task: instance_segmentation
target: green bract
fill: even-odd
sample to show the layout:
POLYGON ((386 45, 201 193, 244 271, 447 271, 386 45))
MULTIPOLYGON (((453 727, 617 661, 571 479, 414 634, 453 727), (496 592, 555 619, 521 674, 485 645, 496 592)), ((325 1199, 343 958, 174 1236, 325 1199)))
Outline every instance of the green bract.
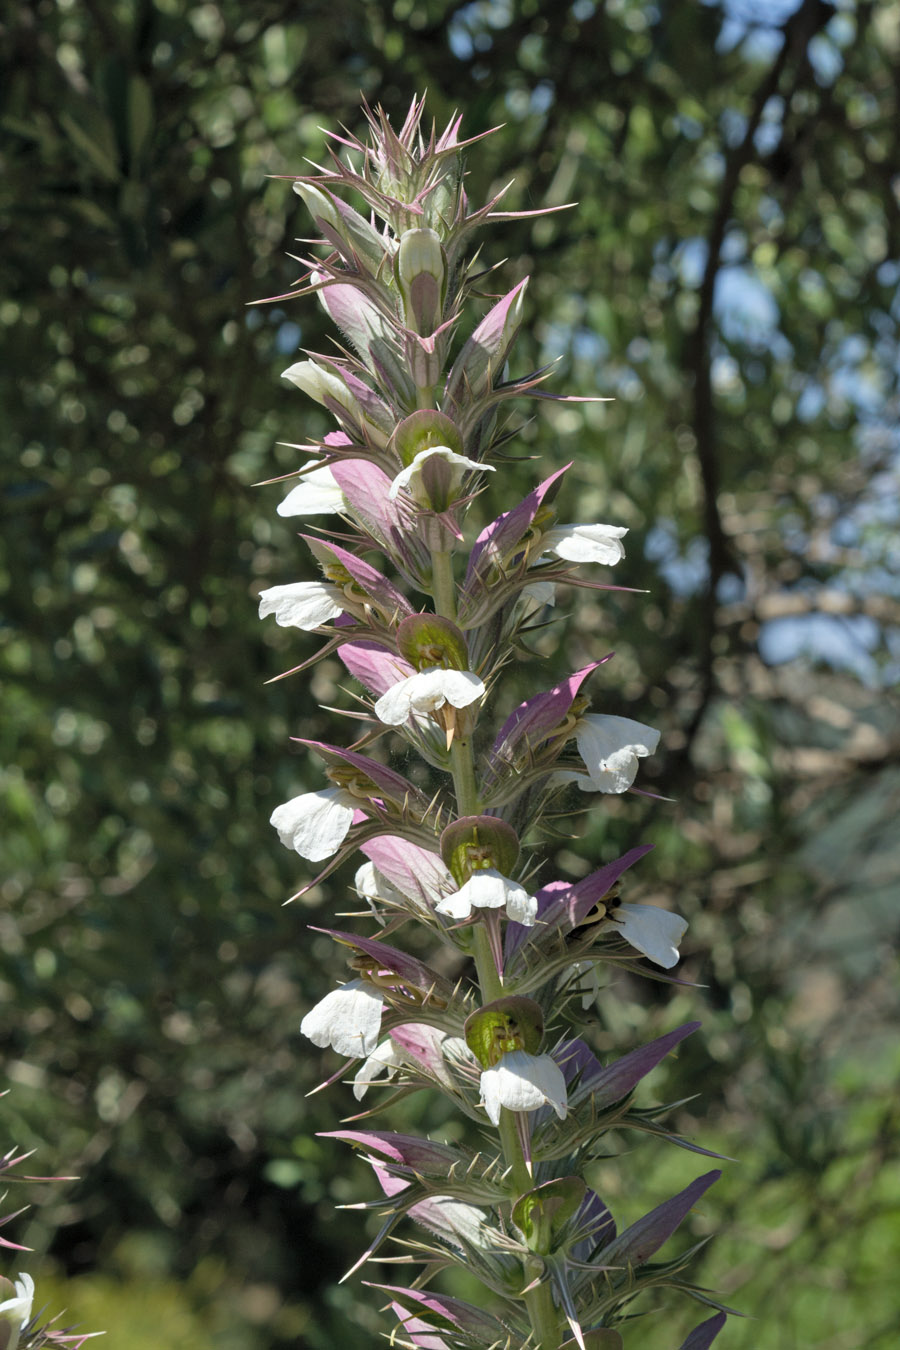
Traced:
POLYGON ((464 444, 461 434, 450 418, 444 414, 433 410, 420 410, 403 419, 398 425, 391 439, 391 445, 396 451, 405 467, 411 465, 418 454, 425 450, 444 446, 459 454, 464 453, 464 444))
POLYGON ((512 996, 496 1000, 482 1007, 466 1019, 464 1030, 466 1043, 484 1070, 494 1067, 504 1054, 521 1049, 532 1055, 538 1053, 543 1038, 544 1024, 540 1005, 530 999, 512 996))
POLYGON ((441 855, 460 886, 470 879, 473 872, 481 869, 492 868, 506 876, 511 876, 519 857, 519 841, 513 828, 499 817, 489 816, 471 816, 458 819, 443 831, 440 838, 441 855))
POLYGON ((419 671, 432 667, 461 670, 469 670, 468 651, 463 633, 449 620, 430 614, 416 614, 405 619, 396 627, 397 651, 419 671))

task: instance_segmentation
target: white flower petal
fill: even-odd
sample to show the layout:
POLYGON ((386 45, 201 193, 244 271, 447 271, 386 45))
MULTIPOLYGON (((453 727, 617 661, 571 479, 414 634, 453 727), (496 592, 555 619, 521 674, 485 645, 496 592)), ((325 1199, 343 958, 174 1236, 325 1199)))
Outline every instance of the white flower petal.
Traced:
POLYGON ((452 1242, 462 1240, 471 1246, 486 1250, 495 1250, 496 1239, 493 1230, 485 1224, 483 1212, 475 1207, 446 1196, 431 1196, 410 1208, 409 1215, 430 1230, 452 1242))
POLYGON ((448 703, 457 708, 465 707, 484 695, 486 686, 473 672, 430 667, 398 682, 376 701, 374 710, 380 721, 387 725, 400 726, 411 716, 421 716, 437 710, 448 703))
POLYGON ((465 898, 470 908, 501 908, 505 906, 509 889, 517 885, 496 870, 491 868, 477 870, 460 888, 457 895, 465 898))
POLYGON ((414 675, 407 677, 391 687, 374 703, 374 710, 380 721, 386 725, 399 726, 408 720, 411 712, 411 699, 409 691, 410 684, 418 677, 414 675))
POLYGON ((499 1068, 486 1070, 482 1073, 480 1086, 481 1094, 481 1103, 484 1107, 489 1118, 496 1127, 499 1123, 501 1105, 505 1103, 501 1100, 501 1080, 499 1068))
POLYGON ((352 796, 341 788, 334 787, 300 795, 277 807, 270 816, 270 822, 276 829, 283 845, 293 849, 301 856, 310 861, 316 862, 332 856, 339 848, 350 829, 357 804, 352 796))
POLYGON ((371 861, 367 861, 358 868, 355 876, 354 885, 357 895, 362 899, 372 902, 380 901, 394 905, 404 905, 404 898, 400 892, 387 882, 371 861))
POLYGON ((353 1095, 358 1100, 362 1100, 366 1093, 371 1082, 384 1075, 388 1079, 392 1078, 397 1068, 402 1067, 404 1061, 402 1053, 389 1037, 379 1045, 358 1070, 353 1081, 353 1095))
POLYGON ((527 927, 533 926, 535 922, 538 908, 538 903, 536 897, 528 893, 526 889, 517 883, 511 883, 506 900, 506 914, 509 919, 527 927))
POLYGON ((464 889, 444 897, 435 904, 435 912, 439 913, 455 920, 462 920, 470 917, 472 910, 471 900, 464 889))
MULTIPOLYGON (((437 455, 460 470, 469 469, 484 471, 495 471, 495 466, 472 460, 453 451, 449 447, 434 446, 417 453, 412 462, 393 479, 388 495, 391 500, 395 499, 402 487, 414 492, 415 484, 420 475, 421 467, 430 457, 437 455)), ((458 478, 462 480, 462 471, 458 478)))
POLYGON ((425 712, 435 711, 447 703, 458 709, 467 706, 485 695, 485 685, 474 672, 436 668, 427 668, 411 678, 409 692, 412 711, 425 712))
POLYGON ((593 562, 612 566, 626 556, 621 540, 628 528, 602 524, 568 524, 551 529, 543 537, 541 543, 542 549, 564 560, 579 563, 593 562))
POLYGON ((492 1123, 498 1125, 501 1107, 516 1111, 532 1111, 546 1105, 551 1106, 561 1120, 566 1117, 567 1111, 567 1093, 564 1075, 550 1055, 533 1056, 521 1050, 504 1053, 496 1066, 483 1072, 481 1076, 481 1100, 492 1123))
POLYGON ((346 407, 350 394, 344 381, 335 373, 309 359, 294 363, 281 373, 281 377, 288 380, 322 405, 328 397, 346 407))
POLYGON ((329 466, 322 466, 305 473, 299 482, 276 508, 278 515, 284 517, 319 514, 329 514, 343 511, 346 506, 344 495, 337 483, 329 466))
POLYGON ((442 1038, 440 1046, 441 1052, 447 1063, 462 1073, 471 1076, 472 1071, 478 1072, 480 1067, 477 1059, 463 1038, 447 1035, 442 1038))
POLYGON ((555 605, 556 591, 556 584, 548 581, 539 581, 530 583, 522 589, 520 598, 524 603, 524 607, 528 609, 535 609, 555 605))
POLYGON ((584 772, 574 769, 569 770, 557 770, 552 774, 550 782, 555 785, 571 782, 576 783, 585 791, 596 791, 601 790, 590 782, 584 772))
POLYGON ((505 909, 507 917, 526 926, 533 926, 537 912, 537 900, 518 883, 504 876, 495 869, 488 868, 476 871, 458 891, 439 900, 435 907, 436 912, 460 920, 469 918, 474 908, 505 909))
POLYGON ((371 900, 380 899, 378 877, 374 865, 370 860, 358 867, 354 881, 354 887, 358 896, 362 899, 371 900))
POLYGON ((589 779, 575 779, 583 790, 619 793, 626 791, 634 781, 638 767, 638 758, 653 754, 658 744, 660 732, 628 718, 608 715, 588 714, 577 721, 575 732, 578 749, 589 773, 589 779))
POLYGON ((29 1274, 20 1272, 18 1278, 14 1283, 16 1295, 0 1303, 0 1317, 17 1329, 9 1338, 12 1343, 18 1339, 18 1331, 30 1320, 34 1293, 34 1283, 32 1278, 29 1274))
POLYGON ((679 959, 678 946, 688 926, 688 921, 678 915, 657 906, 623 903, 616 908, 612 916, 601 924, 601 931, 616 931, 632 946, 656 964, 668 969, 676 965, 679 959))
POLYGON ((437 911, 455 918, 465 918, 469 916, 473 908, 505 908, 507 917, 526 926, 533 926, 537 911, 537 900, 526 891, 518 882, 506 877, 494 868, 477 870, 464 885, 453 895, 446 897, 435 906, 437 911))
POLYGON ((355 1058, 370 1055, 377 1046, 384 1000, 372 986, 360 980, 354 980, 330 993, 307 1013, 301 1023, 301 1032, 321 1048, 331 1047, 339 1054, 355 1058))
POLYGON ((357 895, 366 901, 373 916, 383 928, 388 920, 378 907, 378 902, 385 903, 392 907, 408 908, 408 903, 403 896, 380 875, 371 861, 367 861, 356 870, 354 885, 357 895))
POLYGON ((261 592, 259 598, 259 617, 263 618, 274 613, 277 625, 285 627, 296 627, 306 631, 311 631, 343 613, 343 596, 339 588, 328 583, 310 582, 301 582, 271 587, 261 592))

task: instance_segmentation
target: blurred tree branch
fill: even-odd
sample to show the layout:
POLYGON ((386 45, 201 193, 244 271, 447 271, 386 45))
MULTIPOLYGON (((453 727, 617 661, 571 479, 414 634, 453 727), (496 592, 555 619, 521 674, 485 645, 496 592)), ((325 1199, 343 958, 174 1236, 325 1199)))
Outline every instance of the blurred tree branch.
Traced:
POLYGON ((811 72, 805 55, 808 42, 829 21, 834 9, 822 0, 804 0, 799 9, 784 22, 781 48, 753 97, 742 140, 726 154, 719 199, 706 242, 706 261, 699 288, 696 324, 685 345, 686 362, 693 383, 693 427, 702 485, 705 532, 708 545, 708 576, 704 639, 700 662, 701 692, 686 728, 681 757, 688 757, 714 690, 714 644, 719 585, 726 574, 732 573, 744 582, 742 562, 722 525, 718 502, 721 488, 720 446, 715 423, 715 405, 711 379, 715 289, 722 258, 722 249, 733 213, 741 173, 756 155, 755 140, 767 103, 781 90, 784 73, 794 67, 791 89, 783 91, 784 104, 788 108, 803 75, 811 72))

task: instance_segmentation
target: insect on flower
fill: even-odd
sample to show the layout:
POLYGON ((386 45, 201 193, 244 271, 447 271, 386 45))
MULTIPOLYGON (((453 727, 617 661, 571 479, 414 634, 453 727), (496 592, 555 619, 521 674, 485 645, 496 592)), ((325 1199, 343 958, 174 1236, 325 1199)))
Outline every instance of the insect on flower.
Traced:
POLYGON ((592 942, 599 936, 598 925, 612 916, 621 903, 620 895, 622 883, 616 882, 591 908, 581 921, 566 934, 564 940, 567 947, 586 945, 585 938, 592 942))

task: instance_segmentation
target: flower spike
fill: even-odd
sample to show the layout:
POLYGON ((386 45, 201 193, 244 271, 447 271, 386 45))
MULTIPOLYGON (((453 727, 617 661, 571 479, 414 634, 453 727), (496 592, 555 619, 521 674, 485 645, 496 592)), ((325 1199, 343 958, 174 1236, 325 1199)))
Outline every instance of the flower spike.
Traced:
MULTIPOLYGON (((624 1229, 582 1174, 595 1158, 631 1159, 605 1137, 610 1130, 662 1136, 680 1147, 701 1149, 668 1129, 664 1107, 640 1104, 641 1080, 699 1026, 693 1021, 602 1063, 593 1049, 589 1009, 610 970, 672 979, 687 921, 667 907, 642 901, 638 865, 652 846, 635 841, 617 858, 602 857, 580 880, 555 879, 540 857, 541 839, 567 812, 619 808, 621 829, 639 792, 648 811, 666 807, 637 783, 642 761, 655 753, 661 736, 607 695, 592 709, 613 654, 586 653, 574 670, 512 696, 511 669, 548 656, 549 609, 577 586, 601 602, 606 590, 631 593, 595 568, 624 567, 626 527, 604 508, 586 522, 563 510, 571 465, 544 467, 523 498, 509 475, 526 471, 503 406, 522 397, 570 403, 605 401, 594 395, 565 395, 550 387, 553 365, 520 375, 510 369, 527 311, 528 278, 478 293, 496 268, 481 270, 468 252, 475 230, 560 208, 505 211, 505 188, 481 205, 469 202, 462 154, 489 132, 464 139, 457 112, 440 129, 425 119, 425 99, 415 96, 397 128, 382 108, 363 106, 368 135, 330 131, 327 163, 290 179, 312 222, 296 296, 314 296, 338 333, 330 353, 302 352, 283 377, 334 419, 323 438, 291 446, 302 458, 277 511, 284 519, 324 518, 301 536, 320 574, 265 588, 259 596, 260 616, 324 639, 321 651, 289 672, 336 653, 351 684, 340 691, 360 738, 349 748, 294 736, 293 744, 324 762, 325 782, 273 807, 270 819, 283 845, 324 870, 298 894, 317 886, 340 904, 341 892, 322 884, 359 850, 347 881, 357 904, 348 929, 314 925, 342 949, 350 974, 302 1016, 301 1034, 352 1063, 346 1082, 359 1109, 326 1138, 350 1144, 371 1167, 381 1194, 358 1208, 379 1213, 382 1226, 345 1280, 409 1220, 415 1226, 402 1259, 423 1265, 412 1285, 376 1284, 396 1318, 392 1341, 415 1350, 626 1350, 642 1286, 676 1285, 687 1256, 651 1262, 720 1173, 711 1171, 624 1229), (375 1112, 421 1090, 445 1098, 434 1139, 367 1127, 375 1112), (482 1284, 490 1307, 426 1289, 431 1272, 455 1265, 482 1284)), ((707 1350, 725 1321, 723 1310, 690 1333, 681 1350, 707 1350)))

